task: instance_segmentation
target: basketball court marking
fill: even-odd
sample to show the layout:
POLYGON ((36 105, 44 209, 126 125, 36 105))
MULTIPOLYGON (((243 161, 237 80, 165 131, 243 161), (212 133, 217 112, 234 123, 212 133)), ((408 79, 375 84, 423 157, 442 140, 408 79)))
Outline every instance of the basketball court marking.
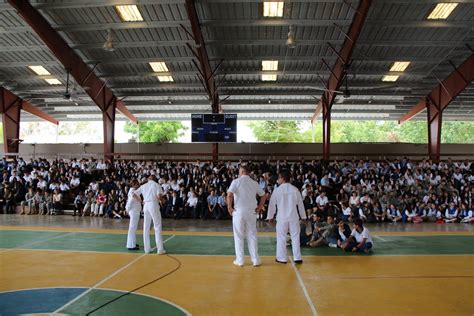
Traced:
POLYGON ((54 240, 69 235, 74 234, 74 232, 68 232, 59 235, 34 241, 29 243, 19 245, 12 248, 10 248, 0 249, 0 253, 5 253, 9 251, 21 249, 30 247, 37 244, 54 240))
POLYGON ((314 305, 309 295, 305 285, 301 276, 298 270, 295 265, 294 261, 292 257, 289 257, 289 259, 291 263, 291 265, 296 275, 300 286, 303 291, 305 297, 309 305, 313 316, 318 316, 318 314, 314 305))
MULTIPOLYGON (((121 272, 126 269, 145 256, 149 254, 145 253, 144 253, 133 260, 126 265, 119 269, 114 272, 108 276, 101 280, 93 286, 89 288, 89 289, 82 293, 74 299, 65 304, 57 309, 57 310, 53 312, 53 314, 60 313, 58 312, 66 308, 90 292, 94 289, 98 288, 100 285, 105 283, 121 272)), ((169 240, 175 237, 175 235, 173 235, 163 241, 163 244, 167 242, 169 240)), ((151 252, 153 252, 156 248, 156 247, 152 247, 151 252)))
POLYGON ((383 242, 387 242, 388 241, 384 239, 377 235, 374 235, 374 238, 376 238, 381 241, 383 242))

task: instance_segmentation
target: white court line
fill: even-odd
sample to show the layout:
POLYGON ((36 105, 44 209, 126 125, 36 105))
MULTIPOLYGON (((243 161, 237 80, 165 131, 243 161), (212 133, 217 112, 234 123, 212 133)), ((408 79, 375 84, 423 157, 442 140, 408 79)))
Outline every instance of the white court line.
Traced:
POLYGON ((296 274, 297 278, 302 289, 305 297, 309 305, 313 316, 318 316, 318 314, 314 305, 308 293, 301 276, 297 268, 296 267, 294 262, 292 258, 290 256, 290 259, 291 265, 296 274))
MULTIPOLYGON (((140 256, 136 258, 121 268, 117 270, 97 283, 92 287, 91 287, 86 291, 82 293, 67 303, 55 310, 52 314, 53 315, 57 314, 60 311, 66 308, 87 294, 112 278, 118 274, 132 265, 143 257, 147 255, 147 253, 145 253, 140 256)), ((164 243, 163 244, 176 236, 174 235, 171 236, 162 242, 164 243)), ((156 247, 152 247, 151 252, 153 252, 156 248, 156 247)))
POLYGON ((382 241, 383 242, 388 242, 388 240, 382 238, 376 235, 374 235, 374 237, 382 241))
MULTIPOLYGON (((59 234, 61 235, 51 237, 44 239, 39 240, 25 244, 20 245, 12 248, 8 248, 0 251, 0 253, 3 253, 14 250, 25 249, 25 247, 29 247, 37 244, 49 241, 56 239, 61 238, 65 236, 70 234, 74 234, 74 232, 67 232, 69 233, 59 234)), ((32 249, 30 250, 34 250, 36 249, 32 249)))

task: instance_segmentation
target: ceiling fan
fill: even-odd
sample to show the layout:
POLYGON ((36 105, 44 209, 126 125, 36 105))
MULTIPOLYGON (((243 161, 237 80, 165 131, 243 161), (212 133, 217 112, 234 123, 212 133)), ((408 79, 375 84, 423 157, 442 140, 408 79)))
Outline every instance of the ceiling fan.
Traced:
MULTIPOLYGON (((26 93, 30 96, 34 98, 36 97, 41 98, 55 98, 62 97, 64 100, 72 102, 76 105, 79 105, 78 101, 87 101, 87 99, 80 97, 76 95, 78 93, 78 89, 76 84, 72 84, 70 80, 70 73, 68 69, 66 72, 66 90, 62 93, 41 93, 34 90, 23 90, 22 92, 26 93)), ((83 87, 84 91, 90 89, 90 87, 83 87)), ((19 86, 19 90, 22 90, 20 87, 19 86)))

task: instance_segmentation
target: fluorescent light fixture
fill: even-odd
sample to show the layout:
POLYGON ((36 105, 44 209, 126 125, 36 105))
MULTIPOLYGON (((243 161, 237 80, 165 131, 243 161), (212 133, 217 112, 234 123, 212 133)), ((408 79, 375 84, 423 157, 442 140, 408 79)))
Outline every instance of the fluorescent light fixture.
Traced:
POLYGON ((458 3, 438 3, 428 16, 427 19, 447 19, 454 9, 457 7, 458 3))
POLYGON ((132 22, 143 21, 143 18, 141 14, 136 5, 117 5, 119 6, 115 6, 115 8, 118 14, 123 22, 132 22))
POLYGON ((58 79, 54 78, 50 79, 44 79, 48 84, 53 85, 60 85, 62 84, 58 79))
POLYGON ((277 79, 277 75, 273 75, 266 74, 262 75, 261 76, 261 80, 264 81, 276 81, 277 79))
POLYGON ((157 76, 158 80, 161 82, 173 82, 174 80, 172 76, 157 76))
POLYGON ((382 79, 382 81, 387 82, 394 82, 398 80, 399 76, 397 75, 385 75, 382 79))
POLYGON ((333 109, 334 111, 343 110, 354 110, 352 111, 359 110, 363 111, 366 110, 371 110, 378 111, 387 110, 385 111, 391 110, 395 110, 397 105, 381 104, 335 104, 333 105, 333 109))
POLYGON ((48 71, 42 66, 28 66, 28 68, 29 68, 38 75, 50 75, 52 74, 48 71))
POLYGON ((165 62, 150 62, 149 64, 155 73, 156 72, 169 72, 168 67, 167 67, 165 62))
POLYGON ((284 3, 283 1, 275 2, 269 2, 267 1, 263 3, 263 16, 266 17, 282 17, 283 15, 283 11, 284 3))
POLYGON ((398 61, 394 63, 391 68, 390 71, 394 71, 401 72, 405 71, 406 69, 410 64, 410 62, 400 61, 398 61))
POLYGON ((262 70, 265 71, 276 71, 278 68, 278 60, 263 60, 262 63, 262 70))

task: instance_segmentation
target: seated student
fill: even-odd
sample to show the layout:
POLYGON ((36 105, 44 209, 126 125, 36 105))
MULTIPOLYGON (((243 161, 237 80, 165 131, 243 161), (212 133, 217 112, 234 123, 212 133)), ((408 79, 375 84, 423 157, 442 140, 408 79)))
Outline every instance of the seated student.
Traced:
POLYGON ((417 202, 415 208, 416 213, 420 218, 422 223, 423 222, 428 221, 428 214, 427 209, 423 203, 417 202))
POLYGON ((73 215, 71 216, 76 216, 76 211, 78 214, 78 216, 82 216, 82 212, 86 203, 87 199, 83 192, 81 191, 80 191, 74 200, 74 208, 73 215))
MULTIPOLYGON (((227 217, 228 211, 226 199, 226 193, 224 190, 221 195, 220 195, 218 199, 217 210, 217 214, 216 219, 224 219, 227 217)), ((266 217, 266 213, 265 215, 263 211, 256 215, 258 216, 258 219, 264 220, 266 217)))
POLYGON ((422 219, 420 218, 416 212, 416 210, 409 205, 407 205, 402 215, 402 220, 405 224, 406 222, 413 223, 418 223, 422 222, 422 219))
POLYGON ((337 244, 338 234, 339 236, 338 230, 338 226, 334 223, 334 219, 331 215, 327 217, 326 225, 322 226, 316 227, 312 237, 308 244, 311 248, 312 247, 326 246, 330 244, 337 244))
POLYGON ((216 213, 217 205, 218 201, 218 197, 216 195, 215 190, 211 190, 210 194, 207 198, 207 212, 204 213, 204 219, 206 219, 210 216, 211 217, 217 218, 216 213))
POLYGON ((466 206, 466 204, 462 204, 461 206, 460 215, 462 219, 461 220, 462 223, 470 223, 474 222, 474 211, 471 209, 470 211, 466 206))
POLYGON ((427 209, 427 215, 426 215, 429 222, 433 222, 433 223, 437 221, 438 209, 434 203, 432 203, 427 209))
POLYGON ((337 221, 338 229, 338 238, 337 243, 336 245, 332 244, 329 244, 329 247, 338 248, 336 247, 341 247, 347 243, 349 238, 351 234, 351 230, 348 224, 342 220, 337 221))
POLYGON ((31 206, 30 205, 30 210, 29 214, 38 214, 40 206, 43 200, 43 194, 41 189, 37 189, 35 194, 33 197, 33 202, 31 206))
POLYGON ((20 202, 21 208, 20 216, 21 215, 25 214, 29 214, 31 213, 31 209, 33 205, 34 196, 34 192, 32 187, 30 187, 25 195, 24 200, 20 202), (28 212, 26 211, 26 207, 28 207, 28 212))
POLYGON ((94 206, 95 206, 93 212, 95 217, 96 216, 102 216, 104 213, 104 209, 107 203, 107 195, 105 194, 105 190, 102 189, 96 199, 96 202, 94 206))
POLYGON ((450 206, 446 208, 445 215, 445 223, 450 223, 457 222, 458 220, 458 210, 454 203, 450 203, 449 205, 450 206))
POLYGON ((352 221, 353 215, 352 210, 348 203, 346 202, 342 202, 344 203, 341 203, 342 210, 341 219, 346 222, 348 221, 352 221))
MULTIPOLYGON (((188 198, 184 207, 185 213, 188 217, 196 219, 199 218, 199 212, 197 209, 198 198, 196 197, 196 193, 193 191, 192 190, 190 197, 188 198)), ((179 218, 183 217, 181 216, 177 217, 179 218)))
POLYGON ((183 204, 183 200, 180 196, 179 198, 177 191, 173 191, 168 203, 169 211, 169 216, 174 218, 177 219, 181 218, 184 214, 183 213, 184 208, 183 204))
POLYGON ((93 216, 94 211, 95 207, 96 197, 95 199, 93 191, 90 191, 87 193, 86 200, 82 214, 83 217, 87 215, 93 216))
POLYGON ((326 195, 326 192, 322 191, 316 199, 316 204, 315 202, 316 208, 316 212, 320 214, 324 217, 327 213, 329 205, 328 199, 326 195))
POLYGON ((39 206, 39 214, 42 215, 46 215, 50 214, 52 207, 52 195, 46 190, 44 193, 42 200, 39 206))
POLYGON ((402 217, 400 211, 396 208, 394 204, 390 204, 390 206, 387 210, 387 219, 393 223, 397 223, 397 222, 401 221, 402 217))
POLYGON ((384 222, 386 219, 386 212, 383 211, 382 208, 378 202, 376 202, 374 203, 373 212, 375 219, 376 222, 384 222))
POLYGON ((62 210, 63 202, 63 196, 58 187, 53 191, 52 200, 52 208, 50 211, 50 215, 58 215, 61 210, 62 210))
POLYGON ((373 245, 373 241, 371 236, 367 228, 363 226, 362 220, 356 219, 354 222, 354 228, 352 231, 347 243, 342 246, 343 251, 361 252, 368 253, 372 252, 373 245))

